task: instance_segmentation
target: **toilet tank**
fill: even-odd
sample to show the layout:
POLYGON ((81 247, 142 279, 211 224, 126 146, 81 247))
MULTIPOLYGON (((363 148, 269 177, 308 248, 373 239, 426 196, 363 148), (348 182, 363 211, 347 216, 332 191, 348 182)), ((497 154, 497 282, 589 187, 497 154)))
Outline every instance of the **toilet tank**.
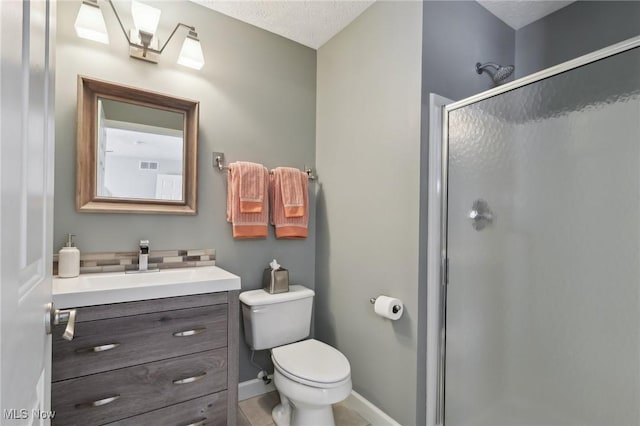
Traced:
POLYGON ((291 285, 288 292, 275 294, 271 294, 261 289, 243 292, 239 296, 242 306, 245 340, 252 350, 269 349, 304 339, 309 336, 310 330, 314 291, 300 285, 291 285))

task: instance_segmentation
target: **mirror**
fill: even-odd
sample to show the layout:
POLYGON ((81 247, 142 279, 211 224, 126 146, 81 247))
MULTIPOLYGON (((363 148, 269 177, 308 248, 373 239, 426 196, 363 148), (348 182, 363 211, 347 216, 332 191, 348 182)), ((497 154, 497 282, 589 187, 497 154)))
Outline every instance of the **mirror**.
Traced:
POLYGON ((166 111, 99 97, 98 102, 98 133, 97 185, 96 189, 98 197, 133 199, 172 200, 183 200, 182 184, 183 164, 184 155, 183 130, 184 114, 171 111, 166 111))
POLYGON ((76 208, 83 212, 197 214, 196 200, 197 188, 196 166, 198 117, 199 106, 198 102, 78 76, 77 183, 76 208))

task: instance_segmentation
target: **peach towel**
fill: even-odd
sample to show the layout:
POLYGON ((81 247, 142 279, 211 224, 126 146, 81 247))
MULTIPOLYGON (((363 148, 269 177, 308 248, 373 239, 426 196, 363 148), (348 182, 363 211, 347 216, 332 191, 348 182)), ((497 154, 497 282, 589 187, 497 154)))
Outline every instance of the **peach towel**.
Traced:
POLYGON ((296 169, 292 169, 297 173, 287 173, 283 172, 283 168, 275 168, 270 176, 269 194, 271 209, 270 213, 271 217, 271 224, 275 226, 275 232, 276 238, 293 239, 300 239, 307 238, 308 234, 309 205, 308 190, 308 177, 306 173, 296 169), (302 188, 302 197, 301 216, 297 217, 287 217, 285 210, 285 206, 282 188, 290 186, 295 183, 291 182, 283 184, 283 179, 292 180, 296 180, 302 188))
POLYGON ((262 201, 259 212, 253 212, 245 213, 241 211, 240 190, 240 177, 241 173, 240 168, 234 163, 229 165, 228 177, 227 200, 227 221, 232 223, 233 237, 237 239, 264 238, 268 237, 268 196, 267 192, 269 185, 269 174, 264 172, 262 186, 263 190, 262 194, 262 201))
POLYGON ((305 205, 304 191, 302 181, 299 176, 301 172, 297 169, 288 167, 279 167, 273 170, 280 174, 280 188, 282 195, 284 209, 284 213, 287 218, 296 217, 301 217, 304 215, 305 205))
POLYGON ((249 162, 236 162, 229 166, 239 169, 239 185, 240 213, 259 213, 262 211, 264 199, 266 175, 269 171, 261 164, 249 162))

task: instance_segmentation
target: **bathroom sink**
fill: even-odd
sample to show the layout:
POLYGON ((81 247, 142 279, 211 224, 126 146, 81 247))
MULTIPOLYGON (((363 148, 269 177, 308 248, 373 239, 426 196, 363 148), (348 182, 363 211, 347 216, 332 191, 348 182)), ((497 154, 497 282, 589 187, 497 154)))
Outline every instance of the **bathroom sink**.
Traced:
POLYGON ((83 274, 75 278, 53 278, 53 302, 56 308, 61 309, 75 307, 151 299, 236 290, 240 290, 240 277, 230 273, 216 266, 169 269, 165 269, 155 272, 136 274, 127 274, 123 272, 107 273, 83 274))

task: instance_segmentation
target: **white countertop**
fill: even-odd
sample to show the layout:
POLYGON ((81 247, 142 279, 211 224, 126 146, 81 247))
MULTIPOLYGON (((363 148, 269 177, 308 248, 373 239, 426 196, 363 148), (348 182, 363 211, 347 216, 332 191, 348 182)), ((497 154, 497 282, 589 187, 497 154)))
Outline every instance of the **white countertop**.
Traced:
POLYGON ((65 278, 53 277, 53 302, 56 308, 60 309, 161 298, 237 290, 241 289, 241 281, 239 277, 216 266, 165 269, 155 272, 132 274, 127 274, 123 272, 107 273, 83 274, 75 278, 65 278))

